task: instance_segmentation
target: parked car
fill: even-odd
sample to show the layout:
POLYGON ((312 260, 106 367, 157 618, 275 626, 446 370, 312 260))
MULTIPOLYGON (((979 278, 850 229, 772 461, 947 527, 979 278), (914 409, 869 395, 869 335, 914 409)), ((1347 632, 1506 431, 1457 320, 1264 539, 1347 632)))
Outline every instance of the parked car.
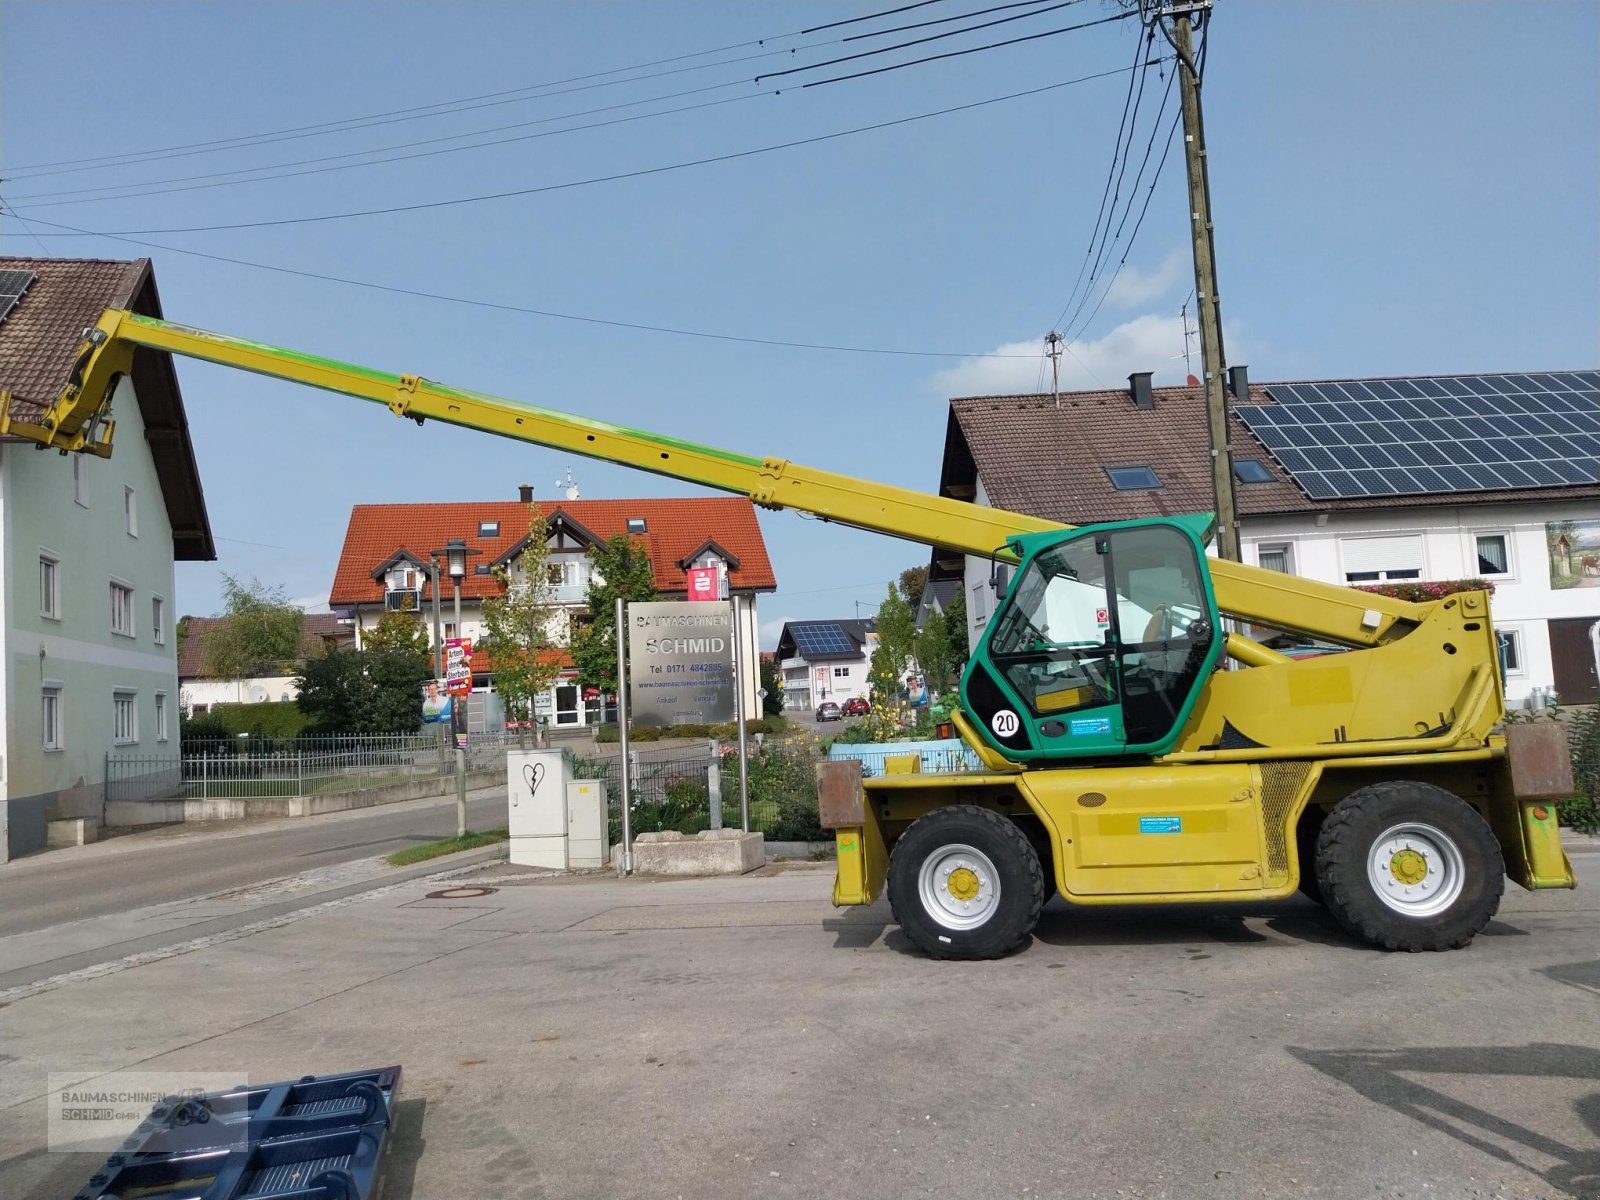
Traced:
POLYGON ((870 704, 867 698, 858 696, 847 699, 843 704, 841 711, 844 716, 865 716, 870 714, 870 704))
POLYGON ((839 705, 831 701, 821 703, 816 710, 815 719, 819 722, 841 720, 843 715, 839 705))

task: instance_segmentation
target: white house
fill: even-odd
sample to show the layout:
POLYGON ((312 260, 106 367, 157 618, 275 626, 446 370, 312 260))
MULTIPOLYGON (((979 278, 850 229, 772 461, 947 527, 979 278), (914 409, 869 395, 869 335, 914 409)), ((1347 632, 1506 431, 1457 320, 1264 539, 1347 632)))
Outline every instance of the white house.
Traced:
MULTIPOLYGON (((300 664, 263 664, 260 671, 246 678, 227 678, 217 674, 208 661, 207 648, 210 635, 228 621, 227 617, 189 617, 178 652, 179 706, 186 715, 202 715, 218 704, 243 704, 293 700, 298 696, 297 673, 283 670, 300 664)), ((304 618, 299 654, 300 661, 312 656, 354 646, 355 636, 352 622, 331 613, 307 613, 304 618)))
POLYGON ((877 638, 873 619, 843 619, 787 622, 780 633, 774 656, 782 683, 785 709, 811 712, 824 701, 842 702, 857 697, 870 698, 869 672, 877 638))
MULTIPOLYGON (((686 599, 689 568, 721 566, 726 572, 730 594, 743 597, 738 651, 746 714, 760 714, 756 597, 777 587, 752 502, 739 496, 665 499, 569 499, 539 502, 556 614, 549 632, 555 644, 566 645, 573 625, 586 619, 591 564, 586 550, 621 533, 641 540, 650 559, 656 590, 662 599, 686 599)), ((522 550, 530 535, 532 491, 525 484, 517 501, 359 505, 353 509, 330 596, 331 607, 352 619, 358 640, 389 610, 416 611, 431 631, 433 596, 430 556, 453 540, 463 540, 471 553, 461 589, 461 622, 456 628, 454 585, 443 571, 440 624, 443 638, 482 638, 482 599, 504 592, 493 570, 503 566, 516 579, 522 550)), ((596 724, 615 717, 615 699, 580 686, 569 661, 560 679, 535 706, 538 715, 557 727, 596 724)), ((492 666, 474 671, 475 690, 492 689, 492 666)))
MULTIPOLYGON (((48 831, 74 838, 102 816, 107 753, 176 754, 178 710, 173 561, 212 560, 215 552, 182 399, 170 356, 141 348, 113 392, 114 452, 111 458, 50 453, 13 438, 0 443, 0 628, 5 629, 0 756, 4 802, 0 806, 0 861, 45 847, 48 831)), ((162 315, 150 261, 1 259, 0 266, 0 388, 12 393, 14 412, 35 420, 66 383, 84 331, 109 306, 162 315)))
MULTIPOLYGON (((1600 371, 1546 372, 1253 384, 1235 367, 1229 381, 1234 400, 1230 433, 1244 558, 1259 565, 1329 582, 1352 584, 1485 578, 1495 586, 1492 612, 1502 643, 1508 704, 1540 703, 1550 693, 1569 703, 1600 702, 1600 371)), ((1204 400, 1199 388, 1154 388, 1142 373, 1125 390, 1062 394, 1059 408, 1049 395, 973 397, 951 400, 940 494, 1073 524, 1214 510, 1204 400)), ((935 550, 931 578, 962 580, 974 641, 994 609, 995 585, 1007 580, 988 560, 935 550)))

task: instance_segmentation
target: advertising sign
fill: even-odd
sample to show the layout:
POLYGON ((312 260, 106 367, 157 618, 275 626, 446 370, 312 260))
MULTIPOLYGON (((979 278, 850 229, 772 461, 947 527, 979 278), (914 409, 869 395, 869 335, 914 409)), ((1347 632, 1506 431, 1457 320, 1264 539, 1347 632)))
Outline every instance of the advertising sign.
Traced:
POLYGON ((423 684, 422 715, 423 723, 435 723, 450 724, 452 719, 452 700, 444 680, 430 679, 423 684))
POLYGON ((471 675, 472 643, 470 639, 445 639, 445 661, 446 691, 452 696, 469 694, 471 690, 471 675))
POLYGON ((720 572, 714 567, 688 569, 686 573, 687 585, 687 597, 689 601, 716 601, 725 599, 720 584, 720 572))
POLYGON ((637 602, 627 605, 627 653, 631 700, 631 716, 633 725, 660 727, 682 724, 707 724, 733 721, 735 704, 731 667, 733 625, 730 603, 714 602, 637 602))

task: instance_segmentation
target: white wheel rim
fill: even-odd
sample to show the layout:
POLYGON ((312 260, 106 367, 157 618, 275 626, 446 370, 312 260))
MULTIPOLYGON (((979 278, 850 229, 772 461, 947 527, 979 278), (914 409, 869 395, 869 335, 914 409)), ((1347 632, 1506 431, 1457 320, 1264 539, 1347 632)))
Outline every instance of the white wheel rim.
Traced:
POLYGON ((924 910, 939 924, 951 930, 970 930, 985 924, 997 910, 1001 894, 999 874, 992 860, 980 850, 965 844, 953 844, 938 848, 924 860, 919 871, 919 894, 924 910))
POLYGON ((1450 836, 1434 826, 1418 823, 1405 823, 1390 827, 1375 839, 1368 857, 1369 883, 1380 901, 1391 910, 1409 917, 1423 918, 1437 915, 1449 909, 1461 895, 1465 882, 1465 867, 1460 849, 1450 836))

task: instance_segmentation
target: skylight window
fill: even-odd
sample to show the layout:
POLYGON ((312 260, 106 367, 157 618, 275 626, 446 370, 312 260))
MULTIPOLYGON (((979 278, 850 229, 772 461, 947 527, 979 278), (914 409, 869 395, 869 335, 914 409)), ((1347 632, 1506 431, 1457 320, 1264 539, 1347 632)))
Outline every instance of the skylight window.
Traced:
POLYGON ((1274 478, 1264 462, 1258 459, 1247 458, 1245 459, 1236 459, 1234 463, 1234 471, 1238 480, 1243 483, 1262 483, 1273 482, 1274 478))
POLYGON ((1155 472, 1148 466, 1105 468, 1114 487, 1118 490, 1155 490, 1163 486, 1155 472))
POLYGON ((628 534, 643 534, 647 532, 647 525, 646 518, 628 518, 626 525, 628 534))
POLYGON ((479 537, 498 537, 500 532, 500 523, 497 521, 486 521, 480 521, 478 533, 479 537))

